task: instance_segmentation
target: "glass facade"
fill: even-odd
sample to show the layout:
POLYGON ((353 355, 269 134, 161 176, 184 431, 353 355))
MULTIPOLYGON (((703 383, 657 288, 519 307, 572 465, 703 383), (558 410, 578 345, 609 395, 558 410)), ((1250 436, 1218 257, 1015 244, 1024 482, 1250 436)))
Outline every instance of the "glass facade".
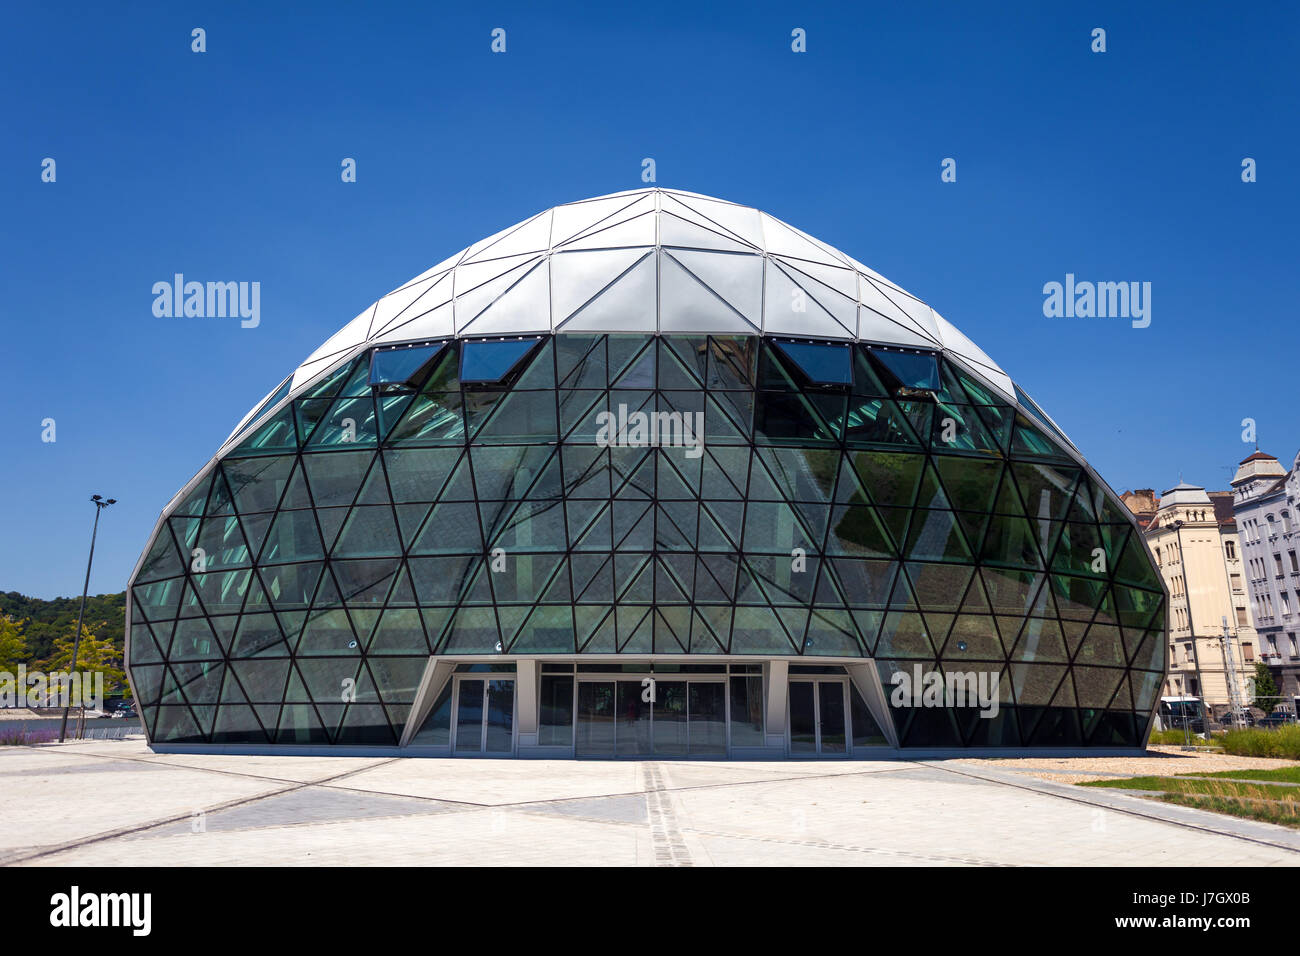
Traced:
MULTIPOLYGON (((565 334, 438 341, 361 352, 293 393, 283 387, 231 448, 167 511, 131 583, 128 668, 153 743, 396 745, 401 739, 430 656, 683 655, 873 661, 886 697, 900 672, 996 674, 999 710, 991 720, 971 708, 892 706, 889 713, 900 747, 1139 746, 1164 674, 1165 604, 1161 581, 1128 514, 1027 395, 1013 404, 972 371, 935 351, 746 335, 565 334)), ((578 682, 570 675, 540 679, 540 740, 571 743, 576 709, 593 752, 720 752, 720 727, 760 744, 765 710, 761 677, 662 680, 653 713, 634 681, 578 682)), ((791 675, 791 748, 826 753, 884 740, 853 683, 791 675)), ((515 680, 461 677, 442 691, 415 742, 447 742, 453 703, 479 753, 509 750, 515 680)))

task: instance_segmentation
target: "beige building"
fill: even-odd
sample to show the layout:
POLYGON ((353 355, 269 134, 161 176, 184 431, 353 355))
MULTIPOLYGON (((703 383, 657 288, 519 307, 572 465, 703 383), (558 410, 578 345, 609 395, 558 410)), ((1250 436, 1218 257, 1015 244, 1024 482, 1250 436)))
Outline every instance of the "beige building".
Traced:
POLYGON ((1208 708, 1222 715, 1232 702, 1229 686, 1235 681, 1238 704, 1249 705, 1251 680, 1257 656, 1257 639, 1250 613, 1231 492, 1208 492, 1202 487, 1181 483, 1156 499, 1149 491, 1122 495, 1144 528, 1148 546, 1160 568, 1169 593, 1169 672, 1162 696, 1195 696, 1204 698, 1208 708))

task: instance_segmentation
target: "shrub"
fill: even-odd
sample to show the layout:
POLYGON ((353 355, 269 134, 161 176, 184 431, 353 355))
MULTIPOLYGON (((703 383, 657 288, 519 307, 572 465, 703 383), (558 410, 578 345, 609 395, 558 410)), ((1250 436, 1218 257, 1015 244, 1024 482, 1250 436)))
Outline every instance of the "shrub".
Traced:
POLYGON ((21 746, 52 742, 56 736, 54 730, 45 728, 35 729, 24 728, 19 722, 13 722, 19 726, 6 727, 0 723, 0 746, 21 746))
POLYGON ((1252 728, 1227 730, 1221 737, 1222 746, 1227 753, 1236 755, 1280 758, 1300 760, 1300 725, 1289 724, 1276 728, 1252 728))
MULTIPOLYGON (((1149 739, 1148 744, 1169 745, 1180 745, 1186 743, 1189 737, 1183 730, 1172 729, 1153 730, 1149 739)), ((1195 734, 1191 734, 1189 739, 1194 743, 1205 743, 1195 734)))

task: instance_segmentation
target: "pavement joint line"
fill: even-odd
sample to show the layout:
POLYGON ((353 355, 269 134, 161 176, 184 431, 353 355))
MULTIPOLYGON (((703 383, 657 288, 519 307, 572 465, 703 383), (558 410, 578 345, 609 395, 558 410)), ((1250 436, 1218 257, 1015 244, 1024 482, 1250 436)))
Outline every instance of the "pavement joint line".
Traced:
POLYGON ((670 791, 665 785, 665 770, 658 762, 648 761, 641 765, 641 773, 645 781, 645 800, 649 819, 656 864, 666 866, 693 866, 690 853, 681 836, 670 791))
MULTIPOLYGON (((173 815, 141 824, 130 825, 76 839, 59 844, 48 845, 31 853, 9 857, 0 862, 0 866, 10 866, 67 851, 120 838, 132 834, 145 832, 192 818, 192 811, 173 815)), ((205 813, 215 813, 315 786, 332 779, 339 779, 374 767, 359 768, 317 781, 305 782, 295 782, 278 790, 235 799, 203 811, 205 813)), ((382 763, 388 763, 401 758, 390 758, 382 763)))
MULTIPOLYGON (((999 771, 983 770, 984 776, 970 769, 960 770, 942 765, 941 760, 927 764, 937 769, 960 776, 970 777, 1089 806, 1098 807, 1150 820, 1170 826, 1203 832, 1300 854, 1300 846, 1250 835, 1225 828, 1178 818, 1172 811, 1176 809, 1217 821, 1220 815, 1194 808, 1155 803, 1143 797, 1130 797, 1122 790, 1111 788, 1090 788, 1093 793, 1103 793, 1113 799, 1132 800, 1135 806, 1117 806, 1103 800, 1086 798, 1083 794, 1063 789, 1074 785, 1058 784, 1048 781, 1039 781, 1034 787, 1015 780, 998 779, 999 771), (1160 815, 1146 810, 1147 805, 1171 809, 1171 815, 1160 815)), ((1239 824, 1252 824, 1261 827, 1273 827, 1286 830, 1273 824, 1264 824, 1243 820, 1239 824)))

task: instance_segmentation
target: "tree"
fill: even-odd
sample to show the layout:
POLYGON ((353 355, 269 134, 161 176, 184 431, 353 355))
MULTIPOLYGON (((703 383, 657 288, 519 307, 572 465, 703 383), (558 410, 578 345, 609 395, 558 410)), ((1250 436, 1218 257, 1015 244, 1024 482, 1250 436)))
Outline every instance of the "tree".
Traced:
POLYGON ((1280 701, 1280 694, 1267 665, 1263 662, 1257 662, 1253 682, 1253 705, 1266 713, 1271 713, 1280 701))
MULTIPOLYGON (((0 592, 0 616, 8 616, 20 624, 30 654, 25 662, 30 667, 53 654, 55 639, 75 629, 80 605, 80 596, 44 600, 27 597, 16 592, 0 592)), ((119 592, 114 594, 90 595, 87 599, 85 610, 84 625, 99 636, 110 640, 117 647, 122 647, 125 619, 125 593, 119 592)))
MULTIPOLYGON (((76 670, 80 672, 102 672, 104 676, 105 694, 112 695, 118 693, 127 686, 125 673, 121 666, 121 655, 109 640, 95 637, 83 625, 82 638, 77 653, 76 670)), ((54 653, 40 665, 47 672, 72 672, 73 638, 70 636, 54 640, 54 653)))
POLYGON ((27 663, 29 659, 29 652, 21 624, 6 616, 0 616, 0 670, 16 674, 19 663, 27 663))

